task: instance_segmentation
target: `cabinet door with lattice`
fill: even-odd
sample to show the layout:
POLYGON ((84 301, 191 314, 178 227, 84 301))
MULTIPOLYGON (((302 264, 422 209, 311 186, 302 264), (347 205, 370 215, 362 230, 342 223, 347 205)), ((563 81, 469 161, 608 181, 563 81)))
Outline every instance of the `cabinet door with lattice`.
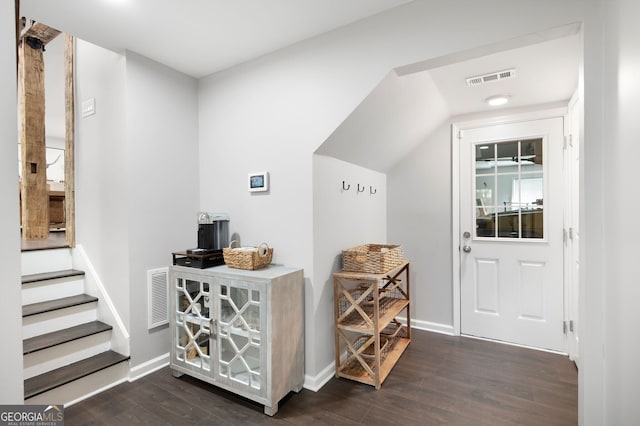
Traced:
POLYGON ((257 395, 266 396, 267 372, 265 368, 268 345, 266 325, 266 297, 264 284, 234 278, 232 279, 221 277, 215 279, 215 300, 218 317, 216 323, 216 356, 215 380, 257 395))
POLYGON ((174 311, 172 329, 175 334, 174 343, 172 347, 172 358, 174 363, 197 373, 208 375, 212 369, 211 354, 212 316, 212 286, 210 277, 194 274, 185 274, 173 279, 171 289, 173 293, 171 309, 174 311))

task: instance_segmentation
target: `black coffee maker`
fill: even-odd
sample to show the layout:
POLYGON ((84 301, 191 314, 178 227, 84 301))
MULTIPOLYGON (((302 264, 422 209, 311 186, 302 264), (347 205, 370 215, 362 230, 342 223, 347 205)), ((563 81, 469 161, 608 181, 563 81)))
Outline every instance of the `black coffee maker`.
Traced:
POLYGON ((198 233, 197 237, 198 241, 197 249, 191 249, 187 251, 192 254, 208 254, 217 252, 222 253, 222 249, 229 246, 229 214, 221 213, 199 212, 198 215, 198 233))

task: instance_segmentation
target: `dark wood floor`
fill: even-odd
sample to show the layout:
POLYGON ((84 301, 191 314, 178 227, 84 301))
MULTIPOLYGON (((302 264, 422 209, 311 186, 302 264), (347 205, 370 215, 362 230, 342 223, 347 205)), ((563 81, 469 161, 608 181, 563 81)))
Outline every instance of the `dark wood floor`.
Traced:
POLYGON ((260 425, 264 424, 297 425, 441 425, 574 425, 578 423, 578 391, 576 367, 568 358, 558 355, 473 339, 441 335, 415 330, 412 342, 379 390, 344 379, 331 379, 318 393, 303 389, 299 394, 291 393, 281 402, 279 412, 273 417, 264 416, 262 406, 186 376, 174 378, 167 367, 132 383, 124 384, 65 409, 65 424, 70 425, 260 425))

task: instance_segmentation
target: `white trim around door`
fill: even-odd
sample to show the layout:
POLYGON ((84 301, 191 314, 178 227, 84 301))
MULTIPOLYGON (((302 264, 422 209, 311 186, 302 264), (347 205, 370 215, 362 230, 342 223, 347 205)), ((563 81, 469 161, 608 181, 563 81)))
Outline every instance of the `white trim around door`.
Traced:
POLYGON ((568 107, 555 107, 536 111, 516 113, 494 117, 454 122, 451 129, 452 159, 452 210, 453 217, 452 224, 452 263, 453 269, 452 273, 453 279, 453 330, 456 335, 461 335, 461 273, 460 252, 461 242, 460 219, 460 141, 459 136, 461 131, 486 126, 491 126, 557 117, 566 117, 568 107))

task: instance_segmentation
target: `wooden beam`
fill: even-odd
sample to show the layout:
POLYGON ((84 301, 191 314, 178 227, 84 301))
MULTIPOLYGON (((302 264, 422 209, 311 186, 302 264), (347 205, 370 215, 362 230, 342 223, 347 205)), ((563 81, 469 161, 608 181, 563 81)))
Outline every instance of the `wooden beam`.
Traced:
POLYGON ((45 115, 44 57, 42 49, 34 49, 25 42, 21 42, 19 49, 19 98, 20 120, 20 135, 22 162, 21 198, 22 212, 22 235, 24 239, 44 239, 48 237, 49 231, 49 203, 46 176, 45 115))
POLYGON ((75 247, 75 147, 75 110, 74 69, 74 39, 72 36, 65 34, 65 171, 65 218, 66 238, 67 244, 71 247, 75 247))
POLYGON ((41 41, 43 45, 47 44, 58 36, 61 32, 57 30, 39 22, 28 20, 22 32, 21 40, 27 37, 32 37, 37 39, 41 41))

